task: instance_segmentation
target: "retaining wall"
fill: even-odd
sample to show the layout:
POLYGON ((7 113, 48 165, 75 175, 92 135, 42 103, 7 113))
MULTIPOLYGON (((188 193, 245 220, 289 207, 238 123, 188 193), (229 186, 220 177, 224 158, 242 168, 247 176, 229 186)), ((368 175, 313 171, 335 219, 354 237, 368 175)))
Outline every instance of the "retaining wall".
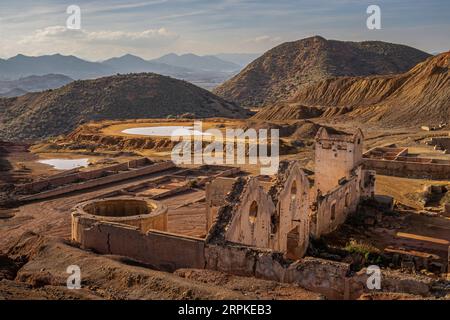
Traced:
POLYGON ((381 175, 395 176, 402 177, 424 179, 430 179, 441 180, 450 179, 450 165, 434 163, 427 163, 400 161, 395 161, 364 158, 364 169, 374 170, 381 175))
MULTIPOLYGON (((295 283, 308 290, 320 293, 330 299, 356 299, 364 293, 373 293, 375 290, 369 290, 367 286, 368 275, 366 268, 355 274, 351 272, 349 264, 310 257, 303 258, 294 262, 290 262, 283 259, 281 254, 262 249, 239 246, 217 246, 208 244, 205 248, 205 254, 206 268, 243 276, 255 277, 285 283, 295 283)), ((382 270, 381 277, 381 291, 388 292, 406 293, 423 296, 430 296, 432 283, 428 278, 414 275, 407 275, 392 271, 382 270)))
MULTIPOLYGON (((117 182, 142 176, 169 169, 176 167, 171 161, 167 161, 154 164, 136 169, 129 170, 106 176, 97 178, 100 175, 97 173, 91 174, 92 180, 83 181, 75 184, 73 177, 60 177, 57 181, 61 186, 54 189, 20 197, 19 200, 26 201, 43 199, 63 194, 95 187, 115 182, 117 182), (63 178, 69 178, 66 180, 63 178)), ((32 184, 36 185, 43 186, 56 185, 53 180, 50 182, 45 180, 38 182, 32 184)), ((26 186, 23 188, 27 189, 30 187, 26 186)), ((19 191, 20 193, 21 186, 19 186, 19 191)), ((107 172, 104 169, 103 172, 107 172)))
POLYGON ((110 254, 119 255, 131 258, 149 265, 157 269, 171 272, 181 268, 196 268, 203 269, 205 265, 204 260, 204 243, 203 239, 178 235, 156 230, 151 230, 145 233, 139 231, 137 227, 108 222, 99 222, 91 223, 80 218, 72 229, 74 234, 71 236, 85 248, 91 249, 102 254, 110 254))

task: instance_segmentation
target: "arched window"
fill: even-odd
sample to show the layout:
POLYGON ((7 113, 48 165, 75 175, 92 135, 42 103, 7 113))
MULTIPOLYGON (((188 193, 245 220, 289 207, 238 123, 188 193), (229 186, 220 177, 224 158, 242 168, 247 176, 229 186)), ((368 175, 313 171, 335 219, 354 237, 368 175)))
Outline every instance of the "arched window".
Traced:
POLYGON ((331 206, 331 221, 334 221, 336 218, 336 203, 333 203, 331 206))
POLYGON ((251 205, 250 204, 249 215, 249 219, 250 223, 254 224, 256 222, 258 211, 258 206, 256 201, 253 201, 251 205))
POLYGON ((296 199, 297 191, 297 185, 295 180, 292 184, 290 193, 291 197, 291 200, 295 200, 296 199))
POLYGON ((345 194, 345 206, 347 209, 350 205, 350 196, 348 192, 345 194))

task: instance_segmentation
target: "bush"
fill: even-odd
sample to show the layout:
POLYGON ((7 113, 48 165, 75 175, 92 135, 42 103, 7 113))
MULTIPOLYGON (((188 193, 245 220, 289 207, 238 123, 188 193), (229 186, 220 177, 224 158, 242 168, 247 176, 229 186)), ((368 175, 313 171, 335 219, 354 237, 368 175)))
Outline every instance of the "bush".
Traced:
POLYGON ((380 254, 380 250, 373 246, 369 244, 360 242, 354 240, 350 240, 350 241, 346 246, 344 249, 350 253, 358 253, 364 256, 364 257, 367 261, 371 255, 378 255, 380 254))

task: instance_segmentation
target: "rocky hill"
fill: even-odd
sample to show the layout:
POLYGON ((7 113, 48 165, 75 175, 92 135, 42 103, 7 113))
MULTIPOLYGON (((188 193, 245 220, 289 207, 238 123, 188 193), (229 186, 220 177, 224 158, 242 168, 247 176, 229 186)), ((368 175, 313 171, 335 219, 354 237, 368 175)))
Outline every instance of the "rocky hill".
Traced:
POLYGON ((431 124, 450 123, 450 51, 430 58, 414 67, 410 71, 398 75, 363 77, 338 77, 324 80, 301 89, 287 102, 260 112, 255 117, 259 119, 299 119, 297 115, 290 111, 300 105, 307 109, 322 111, 321 117, 329 117, 343 114, 348 118, 364 121, 377 122, 384 125, 397 126, 424 124, 431 124))
POLYGON ((271 107, 263 108, 252 117, 252 119, 267 120, 294 120, 316 118, 322 115, 324 111, 324 109, 295 104, 282 104, 271 107))
POLYGON ((38 93, 32 93, 16 98, 6 98, 0 99, 0 139, 10 140, 37 139, 63 134, 69 132, 79 125, 92 120, 117 119, 156 118, 192 113, 197 117, 240 117, 247 116, 247 111, 205 90, 184 81, 149 73, 122 75, 101 78, 94 80, 75 81, 61 88, 38 93))
POLYGON ((229 100, 237 102, 244 106, 267 106, 291 98, 293 94, 302 87, 311 83, 338 76, 362 76, 395 74, 405 72, 431 55, 407 46, 376 41, 356 42, 347 42, 332 40, 327 40, 319 36, 316 36, 293 42, 284 43, 270 50, 247 66, 243 71, 214 90, 215 93, 229 100))

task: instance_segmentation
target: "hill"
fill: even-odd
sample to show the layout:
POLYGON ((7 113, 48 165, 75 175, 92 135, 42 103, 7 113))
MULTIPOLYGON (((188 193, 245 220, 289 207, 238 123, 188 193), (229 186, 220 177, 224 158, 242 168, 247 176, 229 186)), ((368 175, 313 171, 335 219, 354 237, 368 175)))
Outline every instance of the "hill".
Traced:
POLYGON ((260 112, 255 117, 259 119, 269 120, 274 119, 298 119, 294 113, 289 114, 289 111, 302 104, 304 108, 311 108, 315 110, 322 110, 321 117, 328 117, 345 114, 345 118, 366 122, 375 122, 389 126, 399 126, 425 124, 438 124, 450 122, 450 51, 430 58, 414 67, 404 74, 385 76, 357 77, 338 77, 324 80, 301 89, 287 102, 260 112))
POLYGON ((315 118, 321 116, 323 113, 323 109, 319 108, 310 107, 302 105, 294 105, 296 104, 288 105, 283 104, 271 107, 263 108, 252 117, 252 119, 267 120, 295 120, 315 118))
POLYGON ((297 41, 284 43, 270 50, 254 61, 237 75, 215 89, 214 93, 231 101, 237 102, 244 106, 265 106, 289 99, 300 88, 311 83, 338 76, 362 76, 395 74, 407 71, 415 65, 429 57, 429 54, 407 46, 376 41, 356 42, 346 42, 334 40, 327 40, 319 36, 316 36, 297 41))
POLYGON ((0 139, 9 140, 38 139, 68 133, 79 125, 94 120, 116 119, 159 118, 187 113, 192 113, 199 117, 242 117, 247 115, 247 111, 214 95, 210 92, 183 81, 160 75, 143 73, 144 74, 121 75, 90 80, 76 81, 61 88, 40 93, 32 93, 16 98, 0 99, 0 139))

